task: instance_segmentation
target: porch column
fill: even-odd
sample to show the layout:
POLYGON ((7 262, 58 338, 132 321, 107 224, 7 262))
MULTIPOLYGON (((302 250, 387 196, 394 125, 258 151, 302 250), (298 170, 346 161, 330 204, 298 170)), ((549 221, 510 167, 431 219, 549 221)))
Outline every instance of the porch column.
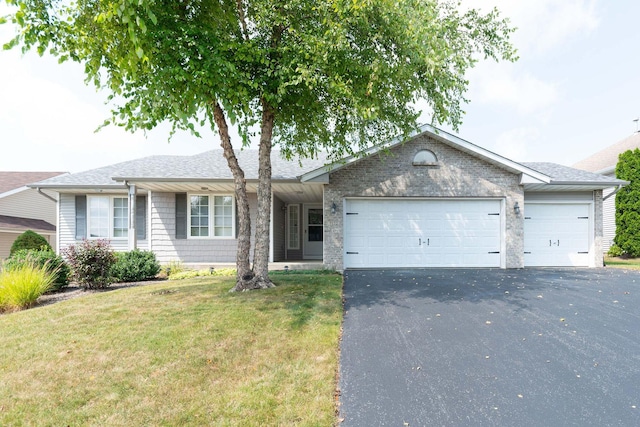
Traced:
POLYGON ((134 184, 127 184, 128 188, 128 250, 130 251, 136 249, 137 245, 136 220, 136 214, 135 210, 136 204, 136 189, 134 184))

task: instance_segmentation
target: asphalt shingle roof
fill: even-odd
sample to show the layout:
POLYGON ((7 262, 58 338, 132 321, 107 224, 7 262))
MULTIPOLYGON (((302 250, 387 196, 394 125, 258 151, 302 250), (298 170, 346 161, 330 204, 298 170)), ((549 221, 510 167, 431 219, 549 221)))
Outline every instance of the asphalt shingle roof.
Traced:
MULTIPOLYGON (((182 179, 186 181, 196 181, 200 179, 212 179, 229 180, 233 178, 221 149, 190 156, 151 156, 91 170, 53 178, 31 184, 53 187, 59 186, 64 187, 108 186, 121 187, 121 183, 116 182, 111 178, 168 179, 182 179)), ((321 154, 315 159, 304 159, 303 165, 297 160, 288 161, 281 156, 279 151, 272 151, 272 180, 293 180, 304 173, 322 166, 326 163, 326 154, 321 154)), ((258 180, 258 150, 249 149, 235 152, 247 180, 258 180)))
POLYGON ((599 174, 548 162, 523 162, 522 164, 530 168, 549 176, 553 180, 550 182, 581 183, 611 183, 620 180, 599 174))
POLYGON ((640 132, 636 132, 630 136, 574 164, 573 167, 592 172, 597 172, 611 168, 616 166, 620 154, 628 150, 633 150, 640 147, 640 132))
POLYGON ((39 181, 64 174, 67 172, 14 172, 0 171, 0 194, 23 187, 35 181, 39 181))
POLYGON ((41 231, 56 231, 56 227, 48 222, 42 220, 25 218, 2 215, 0 215, 0 228, 5 229, 17 229, 15 230, 29 229, 41 231))

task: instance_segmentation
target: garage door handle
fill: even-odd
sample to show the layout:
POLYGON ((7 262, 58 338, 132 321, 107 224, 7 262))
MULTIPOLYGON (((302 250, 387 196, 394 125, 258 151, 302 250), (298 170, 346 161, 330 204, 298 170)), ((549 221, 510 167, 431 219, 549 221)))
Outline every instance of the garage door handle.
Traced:
POLYGON ((487 253, 491 254, 498 254, 501 252, 497 251, 491 251, 487 253))
POLYGON ((359 254, 359 252, 351 252, 347 251, 346 254, 359 254))

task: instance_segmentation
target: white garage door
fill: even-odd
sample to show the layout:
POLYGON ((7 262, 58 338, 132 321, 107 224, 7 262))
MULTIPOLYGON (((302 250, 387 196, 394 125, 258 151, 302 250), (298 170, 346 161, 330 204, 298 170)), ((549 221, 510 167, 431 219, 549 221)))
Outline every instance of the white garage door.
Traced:
POLYGON ((590 220, 591 204, 549 204, 525 203, 524 217, 525 251, 524 258, 525 266, 589 266, 590 228, 590 220))
POLYGON ((501 267, 501 200, 450 200, 348 199, 346 203, 344 236, 345 240, 344 268, 418 267, 501 267))

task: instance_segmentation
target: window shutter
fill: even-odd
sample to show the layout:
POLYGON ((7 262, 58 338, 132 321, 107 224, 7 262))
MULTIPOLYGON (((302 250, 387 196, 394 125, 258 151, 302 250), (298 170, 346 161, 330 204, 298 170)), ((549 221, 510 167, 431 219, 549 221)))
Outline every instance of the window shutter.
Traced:
POLYGON ((75 236, 76 240, 81 240, 86 238, 87 228, 87 200, 86 195, 75 195, 75 236))
POLYGON ((146 219, 147 213, 147 200, 146 196, 136 196, 136 212, 135 210, 136 217, 136 235, 137 239, 142 240, 146 240, 146 227, 147 223, 146 219))
POLYGON ((187 193, 175 193, 175 206, 176 210, 175 214, 176 228, 176 239, 187 239, 187 193))

